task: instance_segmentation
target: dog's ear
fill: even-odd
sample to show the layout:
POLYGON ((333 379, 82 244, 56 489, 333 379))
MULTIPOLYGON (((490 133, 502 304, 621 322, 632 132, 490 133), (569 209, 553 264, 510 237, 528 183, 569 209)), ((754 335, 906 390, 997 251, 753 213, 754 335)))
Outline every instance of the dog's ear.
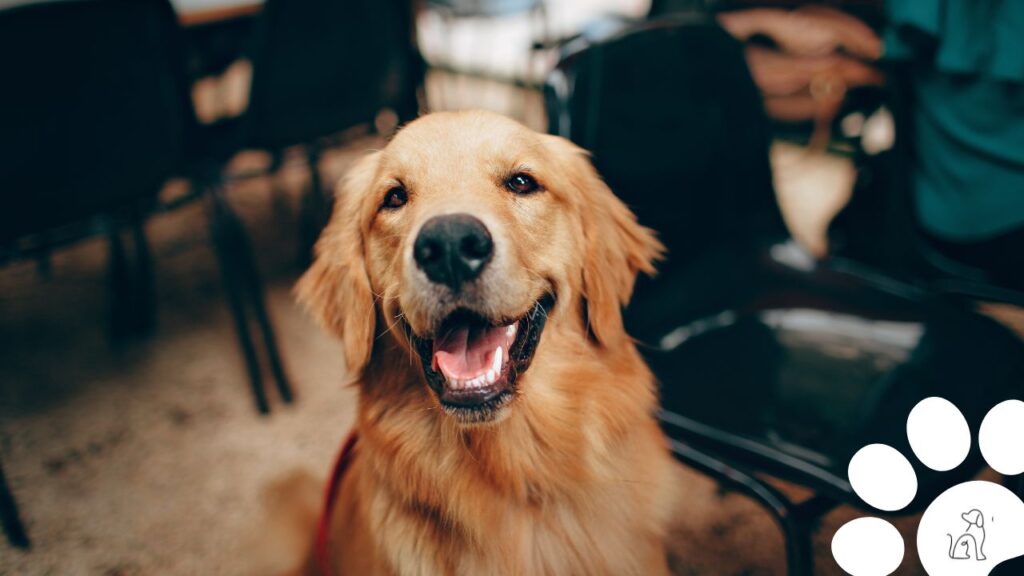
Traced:
POLYGON ((373 153, 357 162, 348 172, 338 186, 333 214, 316 244, 314 263, 298 282, 295 291, 298 299, 323 328, 342 338, 348 372, 351 377, 359 377, 368 362, 372 351, 375 322, 375 305, 365 262, 363 232, 361 228, 359 204, 377 169, 378 153, 373 153))
POLYGON ((652 230, 639 224, 636 217, 629 209, 611 190, 595 170, 586 151, 563 138, 549 137, 562 159, 570 166, 571 175, 579 195, 582 230, 585 252, 583 266, 583 292, 589 329, 597 341, 603 345, 611 345, 624 335, 622 308, 629 302, 638 272, 655 275, 655 262, 663 258, 665 249, 652 230))

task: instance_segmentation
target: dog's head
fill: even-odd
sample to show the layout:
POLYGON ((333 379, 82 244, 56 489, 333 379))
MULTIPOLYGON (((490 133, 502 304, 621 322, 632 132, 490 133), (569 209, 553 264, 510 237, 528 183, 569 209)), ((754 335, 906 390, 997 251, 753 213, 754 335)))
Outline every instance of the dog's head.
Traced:
POLYGON ((622 326, 621 307, 628 301, 638 271, 653 273, 652 261, 659 257, 663 247, 604 184, 591 165, 585 152, 562 138, 538 134, 504 117, 480 111, 426 115, 401 130, 387 147, 362 159, 342 182, 334 213, 318 244, 316 261, 297 286, 299 297, 326 328, 342 337, 349 371, 359 377, 386 334, 412 358, 419 358, 427 386, 422 388, 461 424, 496 420, 509 409, 549 325, 560 324, 558 334, 570 334, 588 346, 609 347, 630 345, 622 326))
POLYGON ((961 515, 962 519, 970 525, 975 525, 979 527, 984 527, 984 520, 983 515, 980 510, 973 509, 961 515))

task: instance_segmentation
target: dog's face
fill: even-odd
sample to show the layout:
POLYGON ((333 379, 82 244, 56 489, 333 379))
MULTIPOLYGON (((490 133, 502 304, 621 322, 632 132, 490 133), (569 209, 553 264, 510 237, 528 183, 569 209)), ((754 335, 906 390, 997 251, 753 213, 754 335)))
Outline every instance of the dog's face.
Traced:
POLYGON ((299 296, 327 327, 343 336, 349 368, 358 376, 375 350, 374 339, 385 332, 421 364, 427 392, 458 422, 472 424, 497 420, 510 409, 548 324, 556 321, 578 326, 574 336, 591 346, 619 345, 624 337, 620 308, 628 299, 638 270, 649 272, 662 247, 600 180, 582 151, 563 139, 538 134, 504 117, 484 112, 435 113, 409 124, 386 148, 363 159, 345 179, 332 220, 319 242, 316 262, 299 284, 299 296))

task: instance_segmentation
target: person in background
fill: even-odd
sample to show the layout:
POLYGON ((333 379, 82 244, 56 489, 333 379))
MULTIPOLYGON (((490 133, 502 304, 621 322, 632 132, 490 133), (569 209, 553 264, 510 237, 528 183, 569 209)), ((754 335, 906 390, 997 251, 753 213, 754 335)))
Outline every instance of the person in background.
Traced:
POLYGON ((993 282, 1018 290, 1024 289, 1024 2, 1013 0, 890 0, 886 3, 888 26, 884 36, 884 58, 905 62, 909 72, 911 140, 910 178, 917 218, 923 233, 935 247, 951 258, 986 272, 993 282))
POLYGON ((746 57, 753 79, 762 93, 766 114, 775 121, 786 123, 812 122, 815 127, 810 144, 812 148, 825 148, 830 137, 830 128, 849 90, 867 86, 882 86, 885 78, 875 65, 882 52, 882 41, 869 26, 856 17, 834 8, 812 4, 807 4, 794 9, 754 7, 718 13, 717 19, 722 27, 745 46, 746 57))

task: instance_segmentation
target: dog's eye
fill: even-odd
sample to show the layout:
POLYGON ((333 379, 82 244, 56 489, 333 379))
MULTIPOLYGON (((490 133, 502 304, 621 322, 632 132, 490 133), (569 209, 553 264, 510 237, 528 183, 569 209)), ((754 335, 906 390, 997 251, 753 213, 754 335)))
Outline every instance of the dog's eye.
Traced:
POLYGON ((539 185, 535 179, 529 175, 524 173, 516 173, 506 181, 506 187, 518 194, 529 194, 538 190, 539 189, 539 185))
POLYGON ((405 189, 399 186, 397 186, 390 189, 385 196, 381 207, 384 209, 395 209, 405 205, 408 200, 408 195, 405 189))

